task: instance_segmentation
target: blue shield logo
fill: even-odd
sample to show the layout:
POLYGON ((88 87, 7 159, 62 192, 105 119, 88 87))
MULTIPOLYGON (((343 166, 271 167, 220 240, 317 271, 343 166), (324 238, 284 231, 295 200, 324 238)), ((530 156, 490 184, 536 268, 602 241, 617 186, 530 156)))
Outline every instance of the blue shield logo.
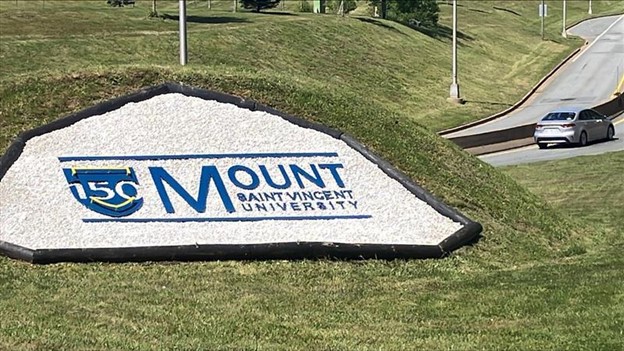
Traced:
POLYGON ((137 187, 139 183, 132 167, 90 168, 73 167, 63 169, 64 174, 70 186, 71 191, 75 198, 82 204, 94 212, 113 217, 122 217, 130 215, 140 209, 143 204, 143 199, 137 196, 137 187))

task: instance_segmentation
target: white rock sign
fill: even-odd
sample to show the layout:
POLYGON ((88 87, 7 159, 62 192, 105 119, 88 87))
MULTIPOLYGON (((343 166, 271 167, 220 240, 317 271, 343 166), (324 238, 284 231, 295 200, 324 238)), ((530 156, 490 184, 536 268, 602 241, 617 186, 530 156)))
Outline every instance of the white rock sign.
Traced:
POLYGON ((213 248, 239 248, 251 257, 250 250, 275 249, 288 242, 279 256, 266 252, 259 256, 287 257, 294 244, 309 243, 324 247, 346 246, 351 249, 380 246, 435 247, 468 224, 443 215, 342 140, 313 129, 303 128, 279 116, 234 105, 175 93, 168 93, 129 103, 102 114, 82 119, 72 125, 28 139, 18 159, 11 163, 0 181, 0 242, 8 255, 16 248, 35 253, 39 250, 65 252, 65 257, 51 260, 115 259, 115 248, 127 255, 131 249, 162 248, 157 255, 134 253, 139 259, 177 259, 197 249, 192 258, 226 258, 233 255, 221 255, 213 248), (67 258, 67 250, 93 257, 67 258), (106 257, 97 256, 98 249, 108 249, 106 257), (174 248, 171 255, 166 254, 166 248, 174 248))

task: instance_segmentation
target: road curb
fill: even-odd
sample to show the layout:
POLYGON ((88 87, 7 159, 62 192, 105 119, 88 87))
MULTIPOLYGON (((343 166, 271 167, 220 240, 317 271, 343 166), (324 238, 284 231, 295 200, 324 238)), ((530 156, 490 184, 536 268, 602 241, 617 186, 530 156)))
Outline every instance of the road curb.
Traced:
MULTIPOLYGON (((438 132, 438 135, 443 136, 456 132, 471 128, 491 121, 504 116, 514 111, 520 107, 535 94, 536 91, 540 88, 564 66, 568 62, 581 51, 582 47, 576 49, 565 58, 548 73, 516 103, 510 107, 502 111, 476 121, 468 123, 464 125, 448 129, 438 132)), ((586 41, 583 46, 587 45, 586 41)))
MULTIPOLYGON (((504 116, 514 111, 520 107, 535 94, 536 91, 541 87, 568 62, 575 56, 581 52, 584 47, 588 45, 588 41, 585 41, 583 45, 572 52, 558 64, 537 83, 534 87, 517 102, 510 107, 504 110, 479 120, 438 132, 438 135, 443 136, 456 132, 471 128, 491 121, 504 116)), ((605 14, 603 15, 598 15, 579 20, 570 25, 566 26, 566 32, 576 26, 586 21, 606 17, 622 15, 623 14, 605 14)))
MULTIPOLYGON (((504 151, 526 146, 535 143, 532 139, 535 123, 496 131, 468 135, 448 139, 466 151, 474 155, 481 155, 495 152, 504 151)), ((598 112, 608 116, 613 119, 624 112, 624 94, 615 98, 593 107, 598 112)))
POLYGON ((529 138, 518 139, 500 143, 492 144, 470 148, 465 149, 465 151, 473 155, 479 156, 497 152, 510 150, 524 147, 535 144, 533 137, 527 137, 529 138))
POLYGON ((610 14, 605 14, 593 16, 579 20, 576 21, 571 24, 566 26, 566 32, 576 26, 580 24, 589 20, 613 16, 620 16, 624 14, 622 13, 612 13, 610 14))

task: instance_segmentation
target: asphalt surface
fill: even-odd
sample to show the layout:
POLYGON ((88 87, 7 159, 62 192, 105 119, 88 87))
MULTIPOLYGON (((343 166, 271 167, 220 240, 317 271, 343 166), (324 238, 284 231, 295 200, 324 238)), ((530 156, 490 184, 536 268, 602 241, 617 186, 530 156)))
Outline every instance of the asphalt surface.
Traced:
MULTIPOLYGON (((588 20, 568 30, 568 34, 583 37, 588 43, 577 56, 562 68, 553 79, 523 106, 513 113, 503 118, 450 135, 455 136, 475 134, 537 122, 543 115, 556 108, 572 105, 593 106, 610 99, 624 76, 624 15, 588 20)), ((495 166, 501 166, 568 158, 584 155, 596 155, 604 153, 624 150, 624 115, 614 120, 616 131, 616 140, 596 142, 584 147, 556 145, 543 150, 534 145, 522 148, 480 156, 481 159, 495 166)))
POLYGON ((554 109, 565 106, 575 106, 592 107, 610 99, 624 73, 624 15, 607 17, 586 21, 568 31, 569 35, 580 36, 589 42, 576 57, 566 64, 546 86, 539 89, 536 93, 526 104, 507 116, 493 121, 445 136, 452 137, 476 134, 519 126, 537 122, 543 116, 554 109))

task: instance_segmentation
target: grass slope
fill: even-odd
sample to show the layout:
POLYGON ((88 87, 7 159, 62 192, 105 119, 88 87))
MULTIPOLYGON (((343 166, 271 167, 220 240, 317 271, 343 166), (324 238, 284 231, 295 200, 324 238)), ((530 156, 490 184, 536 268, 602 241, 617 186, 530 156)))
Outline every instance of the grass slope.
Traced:
POLYGON ((619 183, 619 175, 624 174, 624 152, 616 152, 595 156, 586 156, 552 162, 545 162, 532 165, 517 165, 503 168, 504 173, 509 175, 533 192, 540 194, 551 204, 560 211, 603 227, 607 231, 613 235, 607 237, 610 241, 619 241, 624 233, 624 188, 619 183))
MULTIPOLYGON (((209 67, 222 74, 233 72, 251 72, 269 75, 276 74, 291 80, 314 80, 319 89, 344 92, 374 100, 393 111, 400 111, 434 130, 454 126, 506 108, 514 103, 553 66, 583 41, 560 39, 560 4, 550 4, 551 15, 547 22, 547 40, 541 41, 539 33, 539 19, 535 15, 536 1, 469 1, 459 8, 460 24, 459 61, 462 95, 470 102, 465 106, 452 106, 446 102, 450 81, 450 7, 441 2, 441 27, 435 31, 416 30, 394 23, 370 18, 325 16, 297 13, 283 15, 235 13, 211 10, 199 5, 189 7, 189 54, 191 67, 202 68, 209 67), (493 7, 508 9, 517 13, 498 10, 493 7)), ((69 72, 112 65, 175 65, 178 60, 177 20, 148 20, 145 16, 151 2, 142 0, 135 8, 108 8, 101 1, 53 2, 43 9, 41 3, 21 1, 17 7, 11 2, 0 2, 0 76, 4 80, 19 75, 44 74, 50 70, 69 72)), ((624 3, 620 1, 594 1, 595 14, 624 11, 624 3)), ((587 16, 584 2, 569 1, 569 21, 587 16)), ((176 16, 175 2, 161 2, 161 13, 176 16)))
POLYGON ((375 103, 366 101, 353 96, 324 91, 310 82, 303 81, 298 84, 288 84, 255 74, 226 76, 196 69, 178 72, 162 68, 134 68, 123 70, 106 70, 67 77, 30 78, 7 84, 0 92, 4 102, 0 107, 3 118, 2 130, 24 130, 42 124, 68 112, 89 106, 94 102, 130 92, 142 86, 157 84, 166 80, 181 81, 192 85, 246 96, 278 108, 349 133, 397 166, 418 182, 450 204, 484 224, 488 233, 487 244, 477 246, 485 251, 489 261, 493 251, 499 251, 498 255, 529 259, 538 253, 549 255, 551 250, 558 250, 581 238, 574 233, 584 226, 572 222, 554 212, 539 199, 496 170, 457 148, 454 144, 436 135, 404 115, 391 112, 375 103), (43 118, 32 119, 28 116, 39 116, 43 118), (523 252, 531 246, 531 253, 523 252))
MULTIPOLYGON (((102 14, 97 29, 79 20, 96 8, 95 3, 64 2, 44 13, 35 6, 15 11, 8 2, 1 2, 0 55, 4 65, 0 66, 0 142, 4 151, 11 138, 23 130, 37 126, 97 102, 148 85, 170 80, 245 96, 350 133, 428 189, 485 226, 484 239, 445 260, 381 262, 216 262, 177 264, 62 264, 40 267, 0 257, 0 349, 229 349, 277 350, 300 349, 507 349, 512 350, 579 349, 619 349, 623 312, 620 243, 604 249, 602 244, 616 235, 606 224, 596 228, 551 206, 506 175, 438 137, 420 123, 456 113, 455 124, 466 113, 481 113, 477 106, 451 107, 425 90, 449 85, 435 73, 444 71, 448 38, 431 37, 389 22, 366 23, 353 18, 298 16, 233 15, 247 22, 193 23, 190 40, 197 49, 193 64, 183 69, 166 66, 176 61, 174 23, 141 19, 147 5, 142 1, 137 8, 109 9, 97 6, 102 14), (123 26, 131 29, 132 36, 115 35, 123 26), (19 16, 28 26, 14 26, 19 16), (335 33, 355 34, 357 41, 335 33)), ((462 50, 475 50, 471 75, 517 72, 509 77, 520 77, 521 63, 514 69, 509 57, 487 56, 494 44, 476 37, 501 31, 508 18, 490 8, 497 3, 531 13, 531 5, 520 2, 469 2, 472 9, 462 8, 462 14, 482 25, 466 32, 474 37, 462 50), (490 16, 473 10, 481 8, 490 16)), ((523 93, 519 87, 505 88, 484 80, 466 85, 465 93, 501 89, 508 98, 523 93)), ((542 53, 553 62, 575 42, 548 42, 555 51, 542 53)), ((526 44, 518 56, 523 63, 534 45, 526 44)), ((233 18, 231 14, 217 13, 206 16, 233 18)), ((521 25, 509 25, 521 33, 521 25)), ((435 129, 452 122, 440 122, 435 129)))
POLYGON ((276 83, 273 79, 241 75, 224 76, 200 71, 174 72, 163 68, 102 71, 70 77, 30 78, 2 87, 0 113, 12 126, 21 121, 20 129, 37 125, 100 100, 168 79, 233 93, 241 93, 341 129, 357 137, 429 189, 485 226, 484 238, 475 246, 445 260, 381 262, 290 262, 159 264, 65 264, 37 267, 0 257, 0 320, 0 349, 150 349, 157 346, 167 349, 402 349, 418 346, 430 349, 500 349, 499 345, 508 345, 508 349, 542 349, 552 346, 585 344, 597 349, 613 346, 620 330, 617 321, 624 308, 614 300, 622 260, 615 253, 592 250, 605 234, 561 214, 506 176, 407 118, 353 97, 323 92, 313 85, 276 83), (45 116, 31 121, 27 116, 45 116), (588 231, 597 238, 585 238, 588 231), (589 268, 589 262, 600 262, 589 268), (614 282, 596 287, 602 282, 614 282))

